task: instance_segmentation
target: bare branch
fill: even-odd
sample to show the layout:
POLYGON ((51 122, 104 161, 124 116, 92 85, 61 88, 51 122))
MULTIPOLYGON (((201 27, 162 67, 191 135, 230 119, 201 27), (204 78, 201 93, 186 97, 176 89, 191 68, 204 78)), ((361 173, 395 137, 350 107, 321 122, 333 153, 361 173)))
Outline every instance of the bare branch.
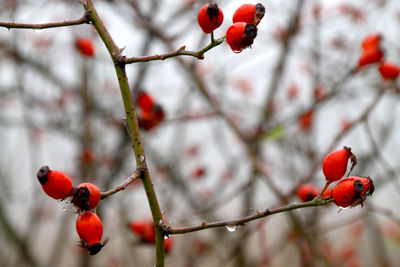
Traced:
POLYGON ((85 13, 81 18, 74 20, 58 22, 45 23, 41 24, 18 23, 12 22, 0 22, 0 27, 4 27, 10 29, 39 29, 44 29, 61 27, 77 25, 90 23, 89 17, 85 13))

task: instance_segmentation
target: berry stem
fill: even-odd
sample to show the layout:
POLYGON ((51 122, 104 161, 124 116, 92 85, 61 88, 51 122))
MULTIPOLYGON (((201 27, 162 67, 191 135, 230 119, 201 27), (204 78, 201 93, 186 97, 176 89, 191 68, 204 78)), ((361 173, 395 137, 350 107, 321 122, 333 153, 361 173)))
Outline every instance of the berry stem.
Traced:
POLYGON ((324 187, 315 199, 319 199, 317 200, 321 199, 321 198, 323 194, 329 186, 331 183, 332 182, 327 180, 325 185, 324 187))

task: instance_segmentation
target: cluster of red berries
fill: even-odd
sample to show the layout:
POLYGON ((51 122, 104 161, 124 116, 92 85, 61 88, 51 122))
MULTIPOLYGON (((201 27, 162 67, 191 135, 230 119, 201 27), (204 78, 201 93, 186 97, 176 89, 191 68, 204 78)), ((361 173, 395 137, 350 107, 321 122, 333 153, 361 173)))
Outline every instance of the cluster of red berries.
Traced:
MULTIPOLYGON (((356 156, 351 151, 350 147, 344 147, 343 149, 337 150, 330 153, 324 158, 322 165, 323 172, 328 184, 341 180, 331 189, 328 189, 323 192, 322 197, 330 197, 336 205, 344 208, 347 207, 353 207, 363 203, 368 195, 372 195, 374 188, 373 180, 369 177, 360 177, 356 176, 348 177, 342 179, 346 173, 349 159, 352 163, 350 171, 353 169, 357 162, 356 156)), ((321 191, 314 186, 309 184, 307 184, 299 187, 297 194, 302 201, 309 201, 319 195, 321 191)))
POLYGON ((76 222, 76 229, 81 241, 81 246, 87 249, 90 255, 94 255, 98 253, 105 244, 107 243, 108 239, 101 242, 103 231, 101 220, 94 212, 90 211, 96 207, 100 201, 101 197, 98 187, 91 183, 83 183, 74 188, 72 185, 72 181, 68 175, 58 170, 52 170, 47 166, 42 166, 37 173, 37 177, 45 193, 54 199, 63 200, 67 198, 72 198, 71 202, 76 206, 78 215, 76 222))
POLYGON ((95 54, 95 47, 91 39, 86 37, 80 37, 76 39, 75 45, 77 49, 83 56, 88 57, 93 57, 95 54))
POLYGON ((388 80, 395 80, 399 76, 400 72, 400 67, 394 63, 387 61, 383 60, 384 54, 382 47, 381 49, 381 44, 382 38, 380 34, 371 34, 366 36, 363 41, 361 45, 362 49, 362 53, 359 59, 358 66, 359 70, 362 67, 373 64, 378 63, 380 64, 378 69, 380 74, 383 79, 388 80))
POLYGON ((164 120, 165 116, 164 110, 160 104, 156 103, 151 95, 147 91, 140 90, 136 99, 138 107, 141 109, 138 112, 138 119, 139 127, 147 131, 151 130, 160 124, 164 120))
MULTIPOLYGON (((147 244, 154 244, 155 242, 155 229, 153 221, 149 220, 137 220, 130 222, 129 226, 132 232, 139 237, 141 242, 147 244)), ((164 240, 164 242, 165 252, 169 252, 172 248, 173 244, 173 240, 172 237, 170 237, 164 240)))
MULTIPOLYGON (((237 8, 233 15, 233 23, 228 29, 226 35, 226 41, 235 53, 239 53, 244 49, 251 46, 257 34, 257 27, 256 27, 264 16, 265 12, 265 7, 260 3, 256 4, 244 4, 237 8)), ((216 29, 221 26, 224 18, 222 10, 215 3, 203 5, 198 14, 198 22, 204 33, 210 34, 216 29)))

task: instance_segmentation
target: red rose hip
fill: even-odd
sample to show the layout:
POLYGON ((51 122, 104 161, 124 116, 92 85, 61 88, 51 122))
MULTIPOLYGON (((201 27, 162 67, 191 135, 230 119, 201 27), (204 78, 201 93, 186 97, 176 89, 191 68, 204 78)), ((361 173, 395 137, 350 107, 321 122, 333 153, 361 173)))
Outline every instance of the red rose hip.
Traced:
POLYGON ((60 171, 54 170, 50 170, 49 166, 42 166, 37 173, 37 177, 42 186, 43 189, 46 194, 55 199, 64 199, 70 196, 72 192, 72 182, 68 175, 60 171))
POLYGON ((319 193, 317 188, 312 184, 304 184, 300 186, 297 191, 297 195, 300 200, 304 202, 310 201, 316 197, 319 193))
POLYGON ((244 49, 251 46, 252 45, 254 40, 257 35, 257 27, 252 24, 248 24, 244 22, 236 22, 228 28, 226 35, 226 40, 234 53, 239 53, 244 49))
POLYGON ((76 43, 75 43, 78 50, 83 56, 89 57, 93 57, 95 53, 95 47, 91 39, 90 39, 86 37, 79 37, 76 41, 76 43))
POLYGON ((208 33, 207 34, 212 32, 219 27, 222 23, 224 18, 222 10, 219 8, 217 4, 213 3, 211 4, 207 4, 203 6, 200 10, 198 14, 198 22, 204 33, 208 33))
POLYGON ((79 236, 81 240, 82 246, 87 249, 90 255, 94 255, 98 253, 107 242, 109 240, 107 239, 101 244, 101 240, 103 232, 103 228, 102 223, 99 217, 95 213, 88 211, 81 213, 78 217, 76 221, 76 229, 79 236))
POLYGON ((79 209, 84 210, 90 210, 95 208, 99 202, 101 198, 100 193, 100 189, 99 191, 98 187, 91 183, 83 183, 79 185, 78 186, 78 187, 73 189, 73 196, 72 203, 76 205, 79 209))
POLYGON ((379 67, 379 69, 378 69, 383 79, 390 80, 394 80, 399 76, 400 72, 400 68, 396 64, 389 62, 382 62, 379 67))
POLYGON ((352 176, 354 177, 349 177, 341 181, 332 189, 331 196, 334 200, 335 204, 341 207, 353 207, 361 204, 362 206, 367 196, 372 195, 374 188, 373 180, 369 177, 360 177, 352 176))
POLYGON ((339 180, 345 175, 347 168, 348 160, 351 159, 352 163, 351 169, 354 167, 357 161, 355 156, 348 147, 344 147, 343 149, 331 152, 325 157, 322 164, 323 172, 325 176, 327 181, 332 182, 339 180))
POLYGON ((233 23, 239 22, 243 22, 251 24, 257 26, 261 20, 264 16, 265 12, 265 8, 261 3, 255 4, 246 3, 237 8, 233 16, 233 23))

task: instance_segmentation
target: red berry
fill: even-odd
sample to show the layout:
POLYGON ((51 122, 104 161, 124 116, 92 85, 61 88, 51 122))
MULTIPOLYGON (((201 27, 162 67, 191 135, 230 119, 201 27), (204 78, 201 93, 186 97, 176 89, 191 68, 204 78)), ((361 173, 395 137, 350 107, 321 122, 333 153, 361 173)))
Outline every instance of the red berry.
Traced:
POLYGON ((98 253, 101 249, 107 242, 107 238, 102 244, 101 240, 103 232, 103 227, 100 218, 94 213, 90 211, 85 211, 79 215, 76 221, 76 229, 78 234, 81 239, 82 246, 87 249, 90 255, 94 255, 98 253))
POLYGON ((392 80, 396 79, 399 76, 400 72, 400 68, 396 64, 389 62, 382 62, 379 67, 379 71, 383 79, 392 80))
POLYGON ((383 53, 379 48, 369 48, 371 49, 364 50, 362 54, 359 59, 358 66, 358 68, 360 68, 364 66, 380 62, 383 57, 384 54, 383 53))
POLYGON ((257 26, 261 20, 264 16, 265 12, 265 8, 261 3, 255 4, 257 5, 248 3, 244 4, 237 8, 233 16, 233 23, 239 22, 243 22, 251 24, 257 26))
POLYGON ((137 98, 137 102, 139 107, 144 111, 151 111, 155 105, 152 96, 148 93, 144 91, 140 91, 137 98))
POLYGON ((99 202, 101 198, 100 193, 100 189, 99 191, 98 187, 91 183, 83 183, 79 185, 78 186, 78 187, 73 189, 73 196, 72 203, 73 203, 82 210, 90 210, 95 208, 99 202))
POLYGON ((164 240, 164 245, 165 251, 166 253, 170 251, 172 249, 174 242, 173 243, 173 238, 171 237, 168 238, 164 240))
POLYGON ((257 35, 257 27, 252 24, 247 24, 244 22, 236 22, 228 28, 226 35, 226 40, 230 46, 234 53, 239 53, 244 49, 251 46, 252 45, 254 40, 257 35))
POLYGON ((222 23, 224 18, 222 10, 219 8, 217 4, 213 3, 214 4, 207 4, 203 6, 200 10, 198 14, 198 22, 204 33, 208 33, 207 34, 212 32, 219 27, 222 23))
POLYGON ((342 180, 332 189, 331 196, 334 200, 335 204, 341 207, 347 207, 351 206, 352 207, 360 204, 362 205, 368 195, 372 195, 374 189, 374 185, 372 179, 368 177, 357 177, 353 176, 355 177, 350 177, 342 180))
POLYGON ((147 111, 143 110, 142 111, 138 116, 138 120, 139 126, 143 129, 148 131, 159 125, 164 119, 165 118, 165 114, 163 109, 161 105, 155 103, 152 110, 151 111, 147 111))
POLYGON ((375 49, 379 48, 380 43, 382 38, 380 34, 369 34, 371 35, 367 35, 362 42, 362 46, 361 44, 363 50, 375 49))
POLYGON ((333 182, 339 180, 345 175, 349 158, 351 158, 352 164, 351 170, 357 162, 355 155, 351 152, 351 148, 345 147, 343 149, 331 152, 325 157, 322 164, 323 172, 327 181, 333 182))
POLYGON ((54 170, 50 170, 48 166, 42 166, 37 173, 37 177, 42 186, 45 193, 51 197, 57 199, 64 199, 71 195, 72 187, 72 183, 70 178, 64 173, 60 171, 54 170))
POLYGON ((330 187, 326 188, 326 189, 321 196, 323 198, 325 198, 330 197, 332 189, 332 187, 330 187))
POLYGON ((142 221, 138 220, 140 221, 133 221, 130 223, 130 227, 133 232, 145 243, 154 243, 155 241, 155 230, 154 226, 153 221, 142 221))
POLYGON ((85 56, 89 57, 93 57, 95 53, 95 48, 93 43, 91 39, 84 37, 79 37, 76 41, 76 46, 80 53, 85 56))
POLYGON ((305 132, 308 132, 311 128, 314 118, 314 110, 309 110, 300 115, 299 119, 300 129, 305 132))
POLYGON ((317 188, 314 185, 310 184, 304 184, 300 186, 297 191, 297 195, 300 200, 304 202, 310 201, 316 197, 319 193, 317 188))

